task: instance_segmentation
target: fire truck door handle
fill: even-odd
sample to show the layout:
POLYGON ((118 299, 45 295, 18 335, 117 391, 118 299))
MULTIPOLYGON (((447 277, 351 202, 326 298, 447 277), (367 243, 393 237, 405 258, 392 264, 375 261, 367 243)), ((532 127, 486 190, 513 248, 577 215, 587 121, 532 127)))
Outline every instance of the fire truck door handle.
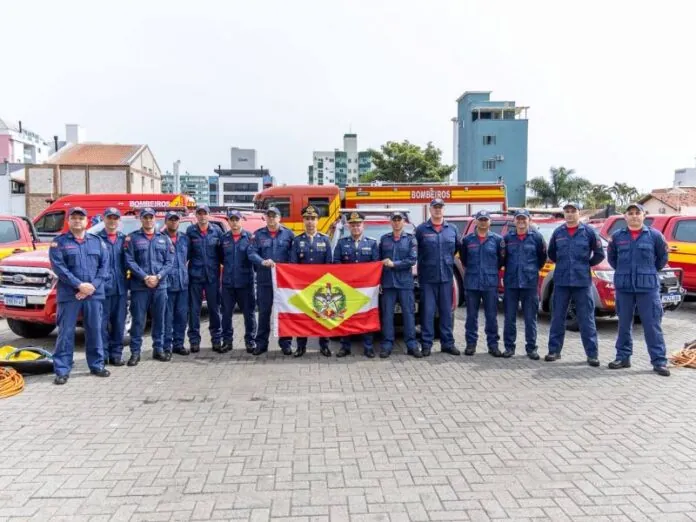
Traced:
POLYGON ((679 250, 677 246, 670 246, 669 249, 670 252, 678 252, 678 250, 679 250))

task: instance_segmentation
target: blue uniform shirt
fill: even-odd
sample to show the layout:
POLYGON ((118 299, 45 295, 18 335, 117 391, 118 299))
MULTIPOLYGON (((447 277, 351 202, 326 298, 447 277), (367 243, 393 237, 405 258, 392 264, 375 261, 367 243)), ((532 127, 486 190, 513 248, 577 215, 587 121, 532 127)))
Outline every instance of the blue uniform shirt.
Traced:
POLYGON ((591 267, 596 265, 605 259, 605 253, 600 238, 594 229, 582 223, 579 224, 575 234, 571 237, 567 229, 567 225, 564 223, 554 230, 550 239, 548 247, 548 258, 556 264, 554 271, 554 284, 558 286, 587 287, 592 284, 591 273, 591 267))
POLYGON ((211 283, 219 281, 220 261, 220 240, 222 236, 222 232, 215 226, 209 225, 205 235, 202 234, 198 224, 188 227, 186 233, 189 243, 189 251, 188 255, 189 265, 189 276, 191 282, 200 283, 211 283))
POLYGON ((351 236, 339 239, 333 253, 333 262, 337 264, 346 263, 356 263, 378 261, 379 259, 378 245, 375 239, 363 236, 357 242, 351 236))
POLYGON ((513 227, 504 238, 505 244, 505 260, 504 283, 505 288, 526 289, 538 288, 539 272, 545 264, 547 259, 547 250, 543 236, 536 230, 529 229, 522 241, 516 231, 513 227))
POLYGON ((291 249, 290 262, 300 264, 332 264, 332 255, 329 236, 318 232, 311 238, 306 233, 302 233, 295 238, 291 249))
POLYGON ((102 300, 105 296, 105 284, 109 277, 109 257, 107 247, 98 236, 86 232, 83 242, 78 242, 72 232, 67 232, 56 237, 50 246, 49 253, 51 268, 58 278, 57 289, 57 296, 58 302, 67 302, 76 301, 76 295, 79 291, 78 287, 83 283, 91 283, 97 290, 87 299, 102 300))
POLYGON ((439 233, 434 229, 431 219, 421 224, 416 228, 416 237, 418 249, 418 271, 419 283, 441 283, 453 281, 454 254, 459 250, 460 242, 456 228, 444 221, 439 233))
POLYGON ((463 238, 460 250, 460 259, 465 269, 464 282, 464 288, 468 290, 488 290, 497 288, 499 280, 499 270, 505 263, 505 244, 503 238, 498 234, 489 232, 485 240, 481 242, 476 230, 463 238))
POLYGON ((253 277, 254 275, 252 262, 249 258, 249 248, 252 235, 242 229, 239 240, 234 241, 231 230, 222 235, 221 248, 223 268, 223 274, 222 285, 227 287, 238 288, 245 288, 253 285, 253 277))
MULTIPOLYGON (((186 234, 177 231, 176 236, 176 242, 172 241, 174 248, 173 265, 167 277, 167 289, 171 292, 175 292, 188 290, 189 280, 187 261, 188 251, 189 247, 188 238, 186 234)), ((166 233, 169 238, 171 242, 171 236, 167 233, 166 233)))
POLYGON ((126 237, 126 263, 131 272, 131 291, 150 290, 144 282, 144 278, 149 275, 159 275, 160 281, 156 289, 167 289, 167 277, 173 265, 174 257, 174 248, 169 238, 163 233, 156 231, 151 239, 147 239, 145 232, 141 229, 132 233, 126 237))
POLYGON ((668 260, 668 252, 667 243, 664 236, 658 231, 644 225, 639 236, 634 241, 628 228, 621 229, 613 234, 608 247, 608 261, 615 270, 614 280, 615 288, 619 291, 640 293, 653 291, 660 288, 658 272, 664 268, 668 260))
POLYGON ((412 270, 418 259, 418 251, 417 242, 415 236, 409 233, 402 232, 398 240, 395 239, 392 232, 382 235, 379 246, 379 259, 391 259, 394 263, 394 268, 384 267, 383 269, 381 283, 382 287, 386 289, 414 289, 414 277, 412 270))
POLYGON ((102 240, 106 247, 109 257, 109 272, 107 280, 105 283, 105 296, 123 295, 127 294, 128 287, 127 274, 127 270, 125 262, 125 241, 126 235, 119 231, 116 235, 116 240, 113 244, 109 241, 106 229, 103 229, 96 235, 102 240))
POLYGON ((280 226, 274 237, 266 226, 258 230, 252 235, 247 256, 256 267, 257 271, 257 286, 272 286, 272 272, 270 268, 262 266, 262 262, 267 259, 280 263, 286 263, 290 261, 291 250, 295 235, 286 227, 280 226))

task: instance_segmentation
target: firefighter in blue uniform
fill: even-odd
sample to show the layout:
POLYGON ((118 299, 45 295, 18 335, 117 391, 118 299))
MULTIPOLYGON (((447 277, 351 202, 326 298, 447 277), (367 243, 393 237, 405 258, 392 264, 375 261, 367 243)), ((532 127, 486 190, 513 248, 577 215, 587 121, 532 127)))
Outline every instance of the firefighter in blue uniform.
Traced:
POLYGON ((174 248, 168 236, 155 229, 155 211, 151 208, 144 208, 140 213, 142 228, 128 235, 126 239, 126 264, 131 273, 130 283, 131 297, 130 307, 132 320, 130 348, 131 354, 127 366, 136 366, 140 361, 143 338, 148 311, 150 311, 152 323, 153 358, 164 362, 171 360, 171 353, 164 354, 164 334, 167 294, 167 277, 172 268, 174 257, 174 248))
POLYGON ((58 334, 53 358, 55 375, 54 384, 63 385, 68 380, 73 364, 75 330, 79 315, 82 314, 86 338, 86 358, 91 374, 101 377, 107 377, 111 374, 104 366, 104 361, 101 314, 105 283, 109 277, 109 263, 107 247, 98 236, 86 233, 87 223, 87 211, 80 207, 75 207, 68 210, 69 224, 69 231, 56 237, 49 249, 51 268, 58 278, 57 289, 57 316, 58 334))
POLYGON ((196 212, 197 224, 188 228, 186 232, 189 244, 189 296, 190 302, 189 327, 188 334, 191 352, 196 353, 200 351, 201 336, 200 331, 200 316, 205 293, 209 317, 209 329, 211 337, 213 351, 220 352, 222 348, 222 336, 220 306, 220 241, 223 233, 216 227, 209 225, 209 207, 205 205, 197 205, 196 212))
MULTIPOLYGON (((277 263, 289 263, 294 236, 293 232, 280 224, 281 218, 280 211, 275 207, 270 207, 265 212, 267 226, 256 231, 252 237, 248 252, 248 257, 256 268, 257 284, 257 300, 259 313, 258 320, 258 326, 253 351, 248 346, 246 351, 259 355, 268 350, 270 331, 270 321, 273 301, 272 268, 277 263)), ((292 355, 291 347, 292 337, 280 337, 278 341, 284 355, 292 355)))
POLYGON ((579 222, 579 213, 577 203, 567 203, 563 208, 565 222, 553 231, 548 247, 548 258, 555 263, 553 280, 554 284, 552 300, 552 315, 549 338, 548 353, 545 357, 545 361, 550 362, 560 359, 565 335, 567 314, 571 298, 575 304, 583 346, 587 357, 587 363, 593 367, 599 366, 598 353, 598 342, 595 321, 591 268, 605 259, 605 254, 600 238, 593 228, 579 222))
POLYGON ((645 225, 645 211, 642 205, 634 203, 628 206, 625 213, 627 227, 614 233, 608 247, 608 261, 615 270, 614 281, 616 292, 616 306, 619 320, 618 335, 616 343, 616 359, 608 365, 610 369, 630 368, 632 351, 632 328, 634 312, 637 309, 644 331, 645 339, 654 371, 662 376, 670 376, 670 371, 667 367, 666 347, 661 326, 662 310, 658 272, 664 268, 668 260, 668 250, 666 240, 660 232, 645 225))
MULTIPOLYGON (((302 209, 303 222, 305 231, 294 239, 289 262, 299 264, 332 264, 332 254, 329 237, 327 235, 317 232, 317 226, 319 215, 315 207, 310 205, 302 209)), ((307 337, 297 337, 297 349, 294 355, 296 357, 301 357, 306 353, 307 337)), ((324 356, 329 357, 332 355, 329 345, 329 339, 326 337, 319 337, 320 353, 324 356)))
MULTIPOLYGON (((250 322, 248 317, 254 314, 250 297, 254 282, 253 265, 249 258, 249 248, 251 241, 251 234, 243 230, 241 224, 242 214, 237 210, 229 210, 228 215, 230 230, 223 235, 221 241, 221 250, 223 270, 221 295, 222 307, 223 353, 233 349, 233 314, 236 306, 238 305, 245 319, 245 330, 250 322)), ((253 332, 245 332, 249 334, 253 336, 253 332)))
POLYGON ((97 234, 106 246, 109 256, 109 276, 105 285, 105 298, 103 302, 102 315, 104 325, 102 330, 104 357, 104 362, 114 366, 123 366, 123 341, 128 299, 128 283, 126 275, 125 258, 125 235, 119 229, 121 212, 116 208, 111 207, 104 210, 104 228, 97 234))
POLYGON ((381 307, 382 337, 380 358, 388 358, 391 354, 395 340, 394 317, 396 303, 400 305, 402 313, 405 341, 408 355, 412 355, 417 358, 421 358, 422 354, 416 339, 415 316, 414 279, 412 269, 416 264, 418 257, 417 242, 414 235, 404 232, 404 215, 400 212, 393 212, 390 217, 393 232, 382 235, 379 245, 379 257, 384 265, 381 279, 382 295, 381 307))
POLYGON ((485 210, 480 210, 475 214, 476 226, 474 231, 463 238, 460 250, 460 258, 465 270, 464 283, 466 298, 467 317, 465 327, 465 334, 466 342, 465 355, 471 356, 475 354, 478 337, 478 320, 480 304, 483 303, 485 322, 486 340, 489 354, 495 357, 503 356, 498 347, 499 339, 497 313, 499 271, 505 261, 505 244, 503 238, 498 234, 490 232, 490 213, 485 210))
POLYGON ((418 249, 418 277, 420 293, 421 341, 423 356, 430 356, 434 337, 434 324, 436 312, 439 314, 440 340, 442 352, 460 356, 460 351, 456 348, 453 333, 453 310, 454 260, 454 256, 459 249, 460 243, 456 227, 447 223, 444 219, 444 201, 438 197, 430 202, 430 219, 416 227, 416 237, 418 249))
MULTIPOLYGON (((378 243, 375 239, 364 236, 364 228, 363 226, 364 216, 358 212, 352 212, 347 221, 350 228, 350 235, 339 239, 334 250, 333 257, 333 262, 337 264, 359 263, 379 261, 378 243)), ((375 356, 373 345, 373 334, 370 332, 361 335, 364 349, 364 355, 369 358, 374 358, 375 356)), ((341 347, 336 357, 343 357, 351 353, 351 348, 352 336, 344 336, 340 338, 341 347)))
POLYGON ((504 342, 505 350, 502 357, 508 358, 515 354, 517 331, 516 326, 518 306, 522 306, 525 328, 525 348, 528 357, 533 360, 539 360, 537 341, 537 322, 539 302, 538 293, 539 272, 547 261, 547 251, 544 237, 537 231, 530 228, 531 217, 528 210, 520 209, 514 213, 515 227, 510 230, 505 237, 504 306, 505 311, 504 342))
POLYGON ((173 265, 167 277, 167 297, 164 340, 164 351, 167 358, 173 353, 184 356, 189 355, 189 351, 184 347, 185 335, 188 318, 189 277, 187 264, 188 248, 188 238, 185 233, 179 232, 180 216, 177 211, 168 211, 165 217, 166 234, 174 247, 173 265))

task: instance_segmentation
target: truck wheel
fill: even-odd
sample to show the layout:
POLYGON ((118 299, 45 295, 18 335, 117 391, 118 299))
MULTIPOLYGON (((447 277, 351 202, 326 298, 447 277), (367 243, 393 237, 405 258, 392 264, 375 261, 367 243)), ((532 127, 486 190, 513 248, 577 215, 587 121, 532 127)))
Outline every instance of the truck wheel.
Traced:
POLYGON ((45 337, 51 334, 55 328, 55 325, 39 323, 34 323, 7 318, 9 329, 18 336, 30 339, 35 339, 45 337))

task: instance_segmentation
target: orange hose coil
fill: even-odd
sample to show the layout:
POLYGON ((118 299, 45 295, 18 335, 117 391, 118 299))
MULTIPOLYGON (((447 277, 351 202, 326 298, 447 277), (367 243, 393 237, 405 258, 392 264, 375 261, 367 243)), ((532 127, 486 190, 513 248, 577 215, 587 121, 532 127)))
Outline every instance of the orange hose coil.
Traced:
POLYGON ((24 390, 24 380, 21 374, 18 373, 14 368, 6 367, 0 367, 0 398, 7 398, 18 394, 24 390))
POLYGON ((685 344, 684 348, 671 354, 669 358, 671 362, 674 366, 681 367, 696 368, 696 340, 685 344))

